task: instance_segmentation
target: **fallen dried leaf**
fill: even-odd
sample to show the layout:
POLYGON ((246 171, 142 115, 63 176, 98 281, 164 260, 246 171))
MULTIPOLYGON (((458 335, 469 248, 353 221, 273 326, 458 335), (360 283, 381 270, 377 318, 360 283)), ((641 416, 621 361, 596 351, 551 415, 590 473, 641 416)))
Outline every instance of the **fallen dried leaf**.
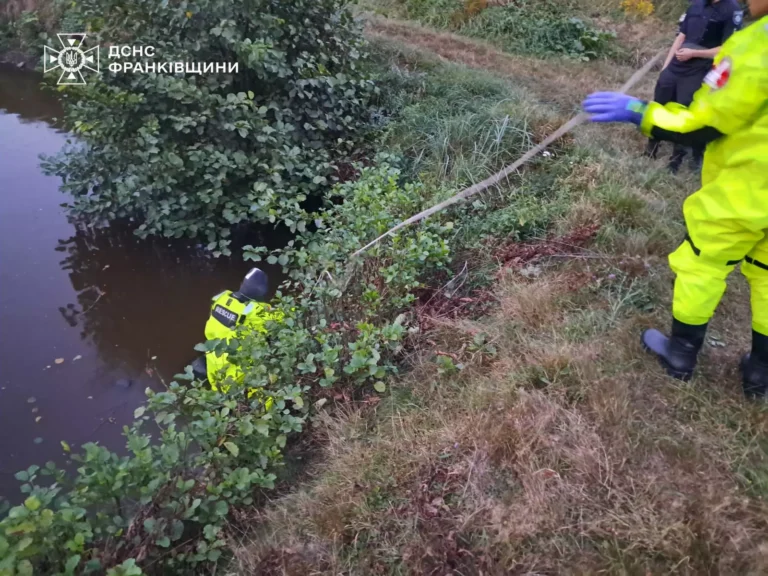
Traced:
POLYGON ((424 508, 425 515, 428 517, 432 517, 437 516, 439 512, 438 509, 430 505, 425 505, 424 508))
POLYGON ((551 469, 542 469, 537 472, 540 472, 544 478, 548 479, 553 478, 560 478, 560 474, 555 471, 551 469))
POLYGON ((363 400, 363 402, 370 405, 374 405, 378 404, 381 400, 381 397, 377 396, 369 396, 363 400))

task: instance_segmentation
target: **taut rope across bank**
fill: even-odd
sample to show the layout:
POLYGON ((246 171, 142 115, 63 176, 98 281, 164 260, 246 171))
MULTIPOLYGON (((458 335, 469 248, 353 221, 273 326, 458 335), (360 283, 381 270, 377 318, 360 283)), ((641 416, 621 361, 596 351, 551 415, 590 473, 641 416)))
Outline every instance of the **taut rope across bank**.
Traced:
MULTIPOLYGON (((403 228, 426 218, 450 206, 485 190, 497 184, 530 160, 551 144, 581 124, 588 120, 588 115, 582 112, 578 114, 536 146, 527 152, 516 161, 490 177, 465 189, 448 199, 411 217, 395 226, 374 240, 352 254, 350 258, 355 258, 388 236, 403 228)), ((662 51, 650 60, 639 70, 620 88, 620 92, 627 92, 645 76, 666 51, 662 51)))

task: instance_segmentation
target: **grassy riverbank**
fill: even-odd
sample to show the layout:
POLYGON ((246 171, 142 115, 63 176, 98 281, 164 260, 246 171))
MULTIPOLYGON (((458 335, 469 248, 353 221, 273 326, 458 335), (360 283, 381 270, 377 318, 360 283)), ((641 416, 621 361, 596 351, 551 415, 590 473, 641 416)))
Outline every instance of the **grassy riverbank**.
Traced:
MULTIPOLYGON (((641 159, 643 139, 627 127, 581 127, 550 155, 471 205, 455 210, 464 252, 453 259, 460 281, 429 291, 415 311, 423 331, 405 359, 406 375, 389 382, 389 392, 377 404, 348 402, 315 418, 311 431, 319 454, 307 480, 250 516, 250 530, 235 538, 239 571, 245 574, 555 574, 764 573, 768 568, 768 459, 766 439, 768 412, 742 400, 737 364, 749 344, 749 302, 745 281, 735 274, 711 329, 697 377, 688 385, 671 380, 641 349, 638 336, 646 326, 668 326, 671 280, 665 257, 683 237, 680 204, 698 186, 695 175, 668 176, 662 163, 641 159)), ((488 44, 410 22, 374 19, 367 30, 380 52, 390 54, 390 72, 413 81, 404 115, 391 126, 387 143, 417 160, 414 168, 424 182, 463 185, 486 176, 520 150, 504 141, 505 130, 525 127, 534 142, 566 120, 589 90, 616 87, 632 74, 630 62, 547 60, 505 53, 488 44)), ((652 74, 635 93, 649 97, 655 78, 652 74)), ((672 28, 663 24, 656 48, 662 47, 672 28)))

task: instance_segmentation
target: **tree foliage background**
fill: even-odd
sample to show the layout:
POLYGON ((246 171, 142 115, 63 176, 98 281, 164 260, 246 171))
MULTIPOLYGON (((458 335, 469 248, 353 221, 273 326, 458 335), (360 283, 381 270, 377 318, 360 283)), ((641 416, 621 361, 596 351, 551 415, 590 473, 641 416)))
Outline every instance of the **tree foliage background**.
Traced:
POLYGON ((303 231, 311 217, 303 204, 308 195, 330 189, 336 163, 349 156, 369 123, 368 103, 376 88, 360 67, 365 44, 346 3, 338 0, 183 0, 81 0, 73 4, 66 20, 79 23, 102 47, 102 76, 85 87, 65 87, 66 121, 79 138, 57 157, 46 160, 47 171, 63 177, 73 213, 95 219, 134 218, 139 236, 200 237, 214 253, 230 254, 230 231, 240 223, 283 223, 293 230, 303 231), (109 72, 108 65, 114 63, 238 63, 238 73, 184 74, 109 72), (109 60, 109 46, 155 47, 155 58, 134 57, 109 60))

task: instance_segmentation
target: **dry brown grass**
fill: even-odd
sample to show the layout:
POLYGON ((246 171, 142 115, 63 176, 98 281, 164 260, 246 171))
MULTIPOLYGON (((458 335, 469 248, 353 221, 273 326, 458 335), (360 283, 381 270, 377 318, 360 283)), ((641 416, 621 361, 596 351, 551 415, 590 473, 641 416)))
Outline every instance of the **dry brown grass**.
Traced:
MULTIPOLYGON (((658 23, 659 19, 664 22, 669 21, 675 22, 680 15, 684 12, 687 7, 687 0, 650 0, 654 6, 653 18, 640 19, 643 21, 653 23, 658 23)), ((585 12, 599 15, 603 15, 611 13, 621 13, 622 0, 578 0, 578 3, 585 12)))
MULTIPOLYGON (((459 377, 439 377, 427 353, 400 390, 409 400, 395 395, 380 405, 374 427, 358 412, 323 419, 328 453, 313 483, 258 514, 259 534, 239 550, 241 573, 258 574, 534 574, 645 573, 716 574, 762 574, 768 565, 768 507, 763 500, 749 496, 732 472, 744 436, 765 432, 766 415, 729 398, 730 393, 676 387, 638 353, 636 320, 628 317, 613 329, 580 344, 569 341, 561 331, 569 297, 583 311, 584 288, 573 292, 570 266, 554 268, 533 281, 509 273, 499 288, 500 312, 484 327, 495 339, 501 355, 489 369, 471 365, 459 377), (740 422, 738 429, 717 425, 710 417, 681 421, 679 408, 686 398, 715 394, 720 407, 740 422)), ((456 339, 455 328, 430 337, 456 339)))
MULTIPOLYGON (((693 386, 674 384, 640 351, 636 336, 650 318, 623 301, 625 294, 602 282, 609 271, 619 272, 605 253, 606 263, 593 264, 589 272, 598 279, 584 283, 584 264, 577 259, 564 265, 541 259, 542 273, 532 279, 521 273, 524 267, 506 269, 495 292, 501 303, 496 314, 480 323, 456 322, 429 335, 438 348, 450 349, 463 332, 468 340, 480 326, 500 352, 491 364, 474 359, 458 376, 439 375, 430 351, 426 349, 410 374, 378 408, 374 419, 353 410, 342 417, 322 416, 320 426, 327 440, 326 455, 312 483, 255 516, 259 531, 237 550, 242 574, 763 574, 768 567, 768 504, 750 492, 735 472, 741 459, 760 458, 751 442, 768 428, 768 413, 743 403, 735 393, 736 375, 727 374, 728 383, 701 377, 693 386), (564 327, 578 326, 586 313, 599 320, 584 328, 589 337, 576 337, 564 327)), ((737 359, 738 345, 723 358, 708 351, 702 364, 705 374, 737 359)), ((743 318, 718 317, 715 331, 733 330, 743 318)), ((743 292, 725 304, 743 311, 743 292)), ((654 274, 643 267, 638 276, 654 274)))

